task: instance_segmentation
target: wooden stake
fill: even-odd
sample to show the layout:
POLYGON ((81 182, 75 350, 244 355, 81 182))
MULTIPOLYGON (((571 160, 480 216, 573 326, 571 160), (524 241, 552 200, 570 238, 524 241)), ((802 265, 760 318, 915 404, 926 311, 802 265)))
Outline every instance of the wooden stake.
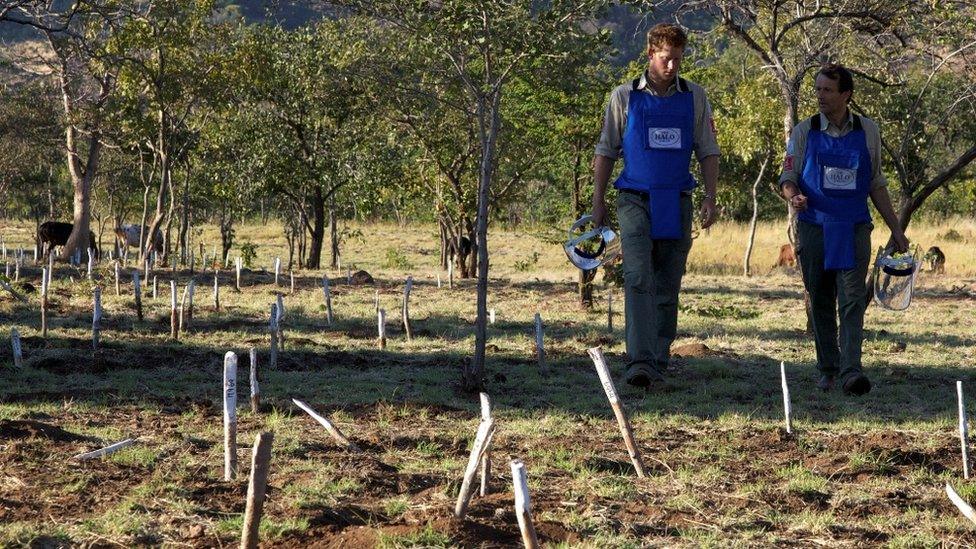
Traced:
POLYGON ((277 316, 276 321, 276 333, 278 340, 279 350, 284 351, 285 349, 285 340, 283 334, 283 321, 285 317, 285 309, 283 301, 283 297, 281 293, 277 291, 276 296, 276 312, 277 316))
POLYGON ((530 502, 530 498, 527 483, 527 476, 524 464, 521 460, 511 460, 511 468, 513 480, 513 486, 515 501, 515 510, 524 545, 528 549, 536 549, 540 547, 534 527, 531 515, 530 502))
POLYGON ((137 317, 140 323, 143 319, 142 300, 141 293, 139 272, 137 270, 132 273, 135 304, 137 313, 137 317))
POLYGON ((385 349, 387 341, 386 342, 385 323, 385 309, 380 309, 377 314, 378 330, 378 344, 380 349, 385 349))
POLYGON ((260 390, 258 382, 258 373, 257 352, 255 347, 249 348, 250 368, 250 374, 249 378, 250 384, 250 401, 252 413, 258 413, 260 404, 260 390))
POLYGON ((786 430, 787 433, 792 433, 792 411, 790 394, 785 371, 785 363, 781 360, 781 381, 783 396, 786 430))
POLYGON ((545 361, 544 343, 542 322, 540 313, 535 313, 535 328, 536 350, 537 358, 540 370, 545 370, 546 366, 545 361))
POLYGON ((334 319, 332 307, 330 287, 330 282, 328 276, 324 274, 322 283, 323 285, 323 291, 327 314, 327 322, 329 326, 332 326, 334 319))
POLYGON ((947 481, 945 488, 947 495, 952 502, 966 518, 975 523, 976 523, 976 511, 964 500, 958 494, 947 481))
POLYGON ((178 340, 178 322, 177 299, 176 281, 171 279, 171 338, 174 340, 178 340))
POLYGON ((213 300, 214 310, 219 313, 220 309, 219 284, 219 270, 215 269, 214 273, 213 296, 213 300))
POLYGON ((273 441, 273 434, 269 432, 261 432, 256 436, 252 452, 251 472, 250 473, 240 549, 257 549, 259 540, 259 527, 262 515, 270 463, 272 445, 273 441))
POLYGON ((188 300, 186 312, 187 317, 185 329, 188 331, 192 323, 193 318, 194 302, 195 284, 195 280, 191 278, 188 287, 188 300))
POLYGON ((20 263, 19 259, 15 261, 15 274, 14 281, 18 283, 20 276, 20 263))
POLYGON ((180 299, 179 314, 178 331, 184 333, 186 330, 184 321, 185 311, 187 303, 187 299, 189 291, 189 285, 184 287, 184 291, 180 299))
POLYGON ((454 284, 454 256, 452 255, 449 261, 448 266, 448 288, 453 290, 454 284))
POLYGON ((93 280, 93 269, 94 257, 92 253, 91 248, 87 248, 88 257, 87 268, 87 276, 90 281, 93 280))
POLYGON ((970 465, 968 439, 968 423, 965 408, 962 380, 956 382, 958 402, 959 431, 963 464, 964 478, 969 480, 970 476, 970 465))
POLYGON ((495 318, 496 318, 495 314, 495 310, 496 309, 493 308, 489 309, 489 323, 493 325, 495 322, 495 318))
POLYGON ((402 320, 405 334, 408 341, 412 341, 412 329, 409 316, 409 299, 413 284, 412 277, 408 277, 406 281, 403 297, 402 310, 402 320))
POLYGON ((270 347, 269 367, 273 370, 277 368, 277 355, 278 335, 277 322, 278 318, 277 309, 277 305, 272 303, 269 322, 269 331, 271 340, 270 347))
POLYGON ((22 346, 19 331, 15 328, 11 328, 11 340, 14 363, 15 368, 22 369, 22 346))
POLYGON ((374 294, 374 313, 378 313, 378 312, 380 308, 379 291, 375 289, 374 294))
MULTIPOLYGON (((156 275, 153 275, 152 282, 152 296, 154 301, 158 299, 158 279, 156 275)), ((148 282, 148 277, 147 280, 148 282)))
POLYGON ((593 361, 606 394, 615 414, 619 428, 623 437, 627 450, 638 476, 642 478, 646 476, 645 469, 639 454, 632 430, 622 404, 619 400, 602 351, 598 346, 587 351, 593 361))
POLYGON ((93 350, 97 350, 100 336, 100 324, 102 316, 101 293, 101 288, 97 286, 94 288, 93 305, 92 337, 93 350))
MULTIPOLYGON (((479 495, 483 497, 487 495, 491 467, 490 448, 486 448, 481 460, 481 478, 479 495)), ((492 419, 491 403, 489 395, 483 392, 479 394, 481 406, 481 415, 482 423, 492 419)))
POLYGON ((120 286, 120 267, 117 261, 114 265, 115 288, 117 297, 121 295, 120 286))
POLYGON ((479 426, 476 435, 465 471, 455 508, 455 516, 459 519, 463 519, 466 513, 474 487, 474 480, 480 463, 484 454, 487 449, 494 432, 494 420, 490 418, 486 421, 482 421, 479 426))
POLYGON ((280 258, 276 257, 274 264, 274 284, 276 287, 279 285, 280 263, 280 258))
POLYGON ((290 293, 293 294, 295 293, 295 280, 294 271, 290 269, 290 293))
POLYGON ((242 258, 238 256, 235 260, 235 287, 236 291, 241 292, 241 280, 242 258))
POLYGON ((437 273, 436 276, 437 284, 437 288, 441 288, 442 286, 441 278, 440 273, 437 273))
POLYGON ((47 316, 49 283, 50 277, 50 271, 46 268, 42 268, 41 293, 41 329, 43 338, 47 338, 48 325, 47 316))
POLYGON ((349 269, 347 269, 347 284, 350 285, 352 284, 352 277, 351 270, 349 269))
POLYGON ((87 460, 105 456, 116 452, 129 446, 133 445, 136 441, 135 439, 126 439, 122 441, 94 451, 80 454, 74 456, 70 459, 81 460, 87 460))
POLYGON ((329 420, 315 412, 312 408, 300 400, 292 399, 293 403, 304 411, 317 422, 324 427, 336 442, 345 448, 354 452, 361 452, 360 448, 339 431, 329 420))
POLYGON ((224 361, 223 377, 224 423, 224 481, 234 480, 237 473, 237 445, 236 440, 237 428, 236 403, 237 357, 235 353, 229 351, 225 354, 224 361))

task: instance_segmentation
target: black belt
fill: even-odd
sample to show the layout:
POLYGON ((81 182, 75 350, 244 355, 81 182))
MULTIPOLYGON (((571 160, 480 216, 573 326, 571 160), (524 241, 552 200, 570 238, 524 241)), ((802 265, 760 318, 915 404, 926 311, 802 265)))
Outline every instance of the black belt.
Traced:
MULTIPOLYGON (((623 188, 625 189, 618 189, 618 192, 622 193, 631 194, 639 197, 644 200, 648 200, 649 196, 648 192, 631 189, 623 188)), ((691 190, 685 190, 681 192, 681 196, 691 196, 693 191, 691 190)))

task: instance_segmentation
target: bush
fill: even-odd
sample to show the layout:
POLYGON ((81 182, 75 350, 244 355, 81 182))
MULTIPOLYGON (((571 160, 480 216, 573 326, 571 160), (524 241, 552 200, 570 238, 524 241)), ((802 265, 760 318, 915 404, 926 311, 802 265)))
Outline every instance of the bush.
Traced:
POLYGON ((249 269, 252 268, 252 265, 257 256, 256 249, 257 249, 257 245, 249 241, 245 241, 239 245, 243 266, 249 269))
POLYGON ((394 248, 388 248, 386 251, 386 258, 385 267, 393 269, 399 269, 403 270, 412 268, 413 266, 401 250, 394 248))

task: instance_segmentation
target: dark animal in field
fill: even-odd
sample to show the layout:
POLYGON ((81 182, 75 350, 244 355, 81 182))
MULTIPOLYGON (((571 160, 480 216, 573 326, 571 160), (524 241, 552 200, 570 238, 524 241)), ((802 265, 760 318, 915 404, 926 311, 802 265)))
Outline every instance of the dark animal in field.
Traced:
POLYGON ((778 259, 774 265, 774 267, 796 267, 796 256, 792 245, 788 244, 781 245, 778 259))
MULTIPOLYGON (((144 231, 142 226, 131 224, 123 224, 115 229, 115 234, 118 238, 124 247, 139 246, 140 236, 143 232, 148 233, 148 226, 144 231)), ((163 252, 163 240, 161 231, 157 231, 153 240, 153 250, 159 252, 163 252)))
POLYGON ((945 255, 940 248, 936 246, 931 246, 923 257, 924 263, 929 266, 928 270, 936 274, 945 274, 945 263, 946 259, 945 255))
MULTIPOLYGON (((65 246, 73 228, 73 224, 53 221, 48 221, 41 224, 38 229, 38 235, 42 244, 45 257, 51 253, 55 246, 65 246)), ((96 259, 98 258, 98 251, 96 238, 93 232, 89 230, 89 248, 96 259)))

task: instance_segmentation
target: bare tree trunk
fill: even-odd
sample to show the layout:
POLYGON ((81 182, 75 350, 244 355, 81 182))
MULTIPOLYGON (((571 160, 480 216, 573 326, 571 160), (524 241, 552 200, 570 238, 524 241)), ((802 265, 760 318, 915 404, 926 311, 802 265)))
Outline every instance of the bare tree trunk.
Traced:
POLYGON ((325 201, 320 188, 316 188, 311 199, 312 204, 313 222, 308 260, 306 264, 307 268, 314 269, 320 268, 326 220, 325 201))
POLYGON ((758 199, 758 187, 762 179, 767 166, 773 153, 769 153, 764 159, 759 173, 752 187, 752 193, 753 211, 751 220, 748 240, 744 258, 743 271, 745 277, 751 276, 750 261, 753 248, 758 219, 759 208, 758 199))

